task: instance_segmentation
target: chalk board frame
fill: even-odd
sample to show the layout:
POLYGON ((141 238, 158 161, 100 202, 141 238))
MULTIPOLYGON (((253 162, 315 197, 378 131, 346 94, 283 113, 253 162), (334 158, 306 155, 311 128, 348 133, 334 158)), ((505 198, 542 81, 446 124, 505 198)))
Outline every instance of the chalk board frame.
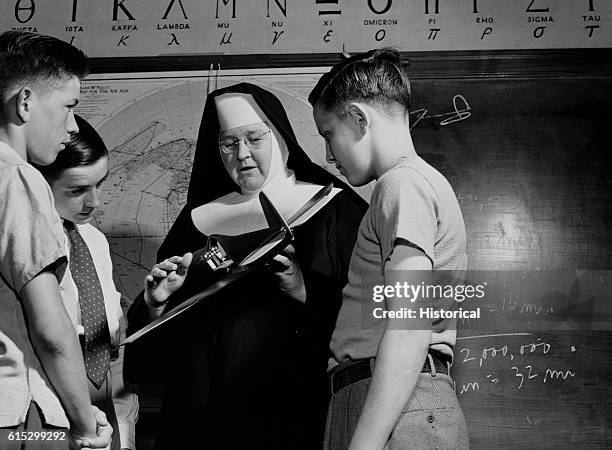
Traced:
MULTIPOLYGON (((612 76, 612 48, 596 49, 521 50, 418 52, 402 52, 402 58, 409 66, 412 79, 513 77, 569 77, 589 75, 612 76)), ((277 67, 313 67, 330 66, 342 60, 342 54, 315 53, 298 55, 292 54, 263 54, 241 55, 210 54, 181 56, 139 57, 90 58, 91 73, 153 72, 170 71, 208 70, 211 66, 219 64, 222 69, 272 68, 277 67)))

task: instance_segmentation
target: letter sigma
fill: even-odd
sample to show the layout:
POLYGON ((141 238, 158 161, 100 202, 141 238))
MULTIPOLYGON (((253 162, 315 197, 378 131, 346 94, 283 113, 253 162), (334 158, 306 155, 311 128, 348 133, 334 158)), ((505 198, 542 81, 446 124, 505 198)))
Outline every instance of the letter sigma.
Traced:
POLYGON ((554 22, 553 18, 552 17, 544 16, 539 16, 531 17, 532 16, 528 17, 528 23, 539 23, 554 22))

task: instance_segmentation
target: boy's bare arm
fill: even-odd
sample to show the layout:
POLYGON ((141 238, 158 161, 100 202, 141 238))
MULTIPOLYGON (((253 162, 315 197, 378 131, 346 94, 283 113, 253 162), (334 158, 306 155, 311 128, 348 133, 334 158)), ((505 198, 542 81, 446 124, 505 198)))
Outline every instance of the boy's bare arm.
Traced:
MULTIPOLYGON (((428 320, 404 318, 406 319, 389 319, 378 349, 375 368, 365 403, 349 448, 353 450, 362 449, 372 450, 384 447, 403 408, 409 398, 421 372, 431 340, 431 327, 428 320)), ((393 253, 385 266, 385 285, 393 285, 397 282, 420 284, 423 280, 423 273, 432 269, 431 261, 420 250, 404 245, 395 246, 393 253)), ((400 311, 402 307, 408 306, 405 299, 387 298, 387 310, 400 311)))
POLYGON ((58 283, 54 273, 44 270, 24 286, 20 293, 23 303, 25 315, 28 321, 30 339, 47 375, 54 387, 70 420, 71 432, 87 439, 90 444, 105 446, 97 433, 97 422, 92 411, 82 355, 74 327, 67 314, 60 296, 58 283))

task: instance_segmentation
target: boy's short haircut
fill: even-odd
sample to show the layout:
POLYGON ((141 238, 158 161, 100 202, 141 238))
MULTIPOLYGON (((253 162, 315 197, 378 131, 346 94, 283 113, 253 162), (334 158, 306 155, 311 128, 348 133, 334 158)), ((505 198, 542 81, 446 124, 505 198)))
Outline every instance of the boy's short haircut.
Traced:
POLYGON ((355 101, 363 101, 377 104, 390 113, 397 109, 397 105, 403 106, 405 113, 409 112, 411 95, 409 80, 402 64, 399 52, 391 48, 381 48, 351 57, 333 67, 330 71, 322 76, 310 94, 308 99, 311 105, 319 104, 329 111, 343 106, 346 102, 355 101))
POLYGON ((0 34, 0 98, 4 97, 7 91, 20 82, 26 81, 43 89, 54 86, 49 80, 60 80, 75 76, 80 79, 86 76, 88 71, 87 57, 83 52, 65 41, 49 36, 34 33, 19 31, 8 31, 0 34))

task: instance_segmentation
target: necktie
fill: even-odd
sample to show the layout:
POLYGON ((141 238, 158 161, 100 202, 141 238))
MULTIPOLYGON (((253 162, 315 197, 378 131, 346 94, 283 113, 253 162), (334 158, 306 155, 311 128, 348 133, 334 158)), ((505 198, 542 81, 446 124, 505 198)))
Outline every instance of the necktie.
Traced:
POLYGON ((105 311, 104 298, 99 279, 89 249, 78 231, 72 222, 64 221, 64 227, 66 228, 71 247, 70 252, 70 271, 78 291, 83 325, 85 332, 85 366, 88 377, 98 390, 104 381, 110 364, 110 335, 105 311))

